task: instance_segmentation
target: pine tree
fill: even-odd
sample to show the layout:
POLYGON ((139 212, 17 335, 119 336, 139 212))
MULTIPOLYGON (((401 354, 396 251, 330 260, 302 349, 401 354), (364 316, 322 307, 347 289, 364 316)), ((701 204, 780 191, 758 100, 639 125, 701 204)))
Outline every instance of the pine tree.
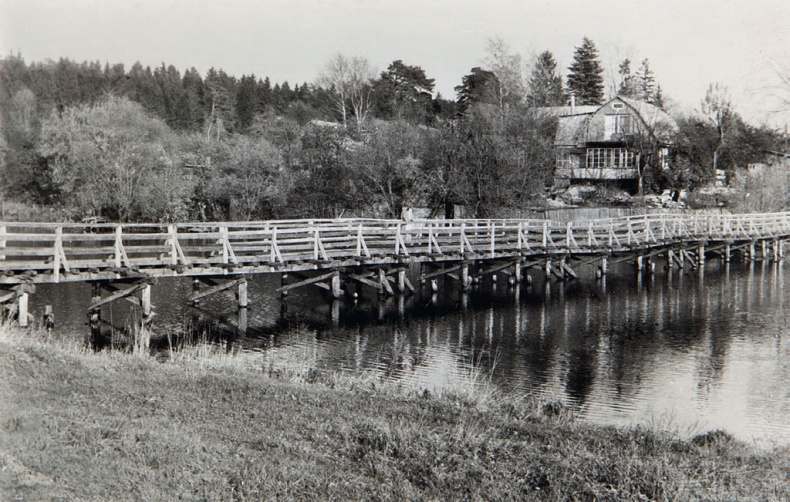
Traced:
POLYGON ((620 77, 620 84, 618 90, 618 95, 623 97, 636 98, 636 81, 634 76, 631 71, 631 63, 630 59, 626 58, 621 63, 619 66, 618 73, 620 77))
POLYGON ((568 92, 576 96, 576 104, 585 105, 596 105, 602 103, 604 95, 603 68, 598 58, 598 51, 593 42, 588 38, 584 37, 581 46, 576 48, 573 61, 570 66, 567 81, 568 92))
POLYGON ((493 72, 485 70, 479 67, 476 67, 471 69, 471 73, 462 78, 462 84, 454 89, 457 95, 457 103, 461 113, 465 113, 470 106, 477 103, 496 104, 497 102, 499 83, 496 76, 493 72))
POLYGON ((432 92, 434 85, 434 79, 428 78, 421 67, 404 64, 402 60, 395 60, 388 67, 373 84, 373 99, 378 117, 390 119, 395 118, 423 122, 431 115, 432 100, 432 92))
POLYGON ((557 70, 557 64, 551 51, 545 51, 536 58, 530 78, 528 83, 529 87, 528 103, 532 106, 540 107, 549 106, 560 106, 564 104, 566 100, 562 79, 557 70))

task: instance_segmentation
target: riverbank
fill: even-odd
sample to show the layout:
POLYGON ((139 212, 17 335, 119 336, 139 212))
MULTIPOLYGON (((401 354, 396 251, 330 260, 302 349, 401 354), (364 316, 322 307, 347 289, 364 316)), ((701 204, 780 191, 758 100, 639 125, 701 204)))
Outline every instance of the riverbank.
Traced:
POLYGON ((251 500, 277 498, 314 499, 663 499, 790 500, 790 447, 763 452, 716 432, 683 442, 669 433, 641 428, 629 430, 597 427, 574 422, 569 411, 556 404, 499 399, 483 388, 473 392, 414 393, 365 375, 319 374, 296 375, 256 367, 235 356, 195 349, 163 362, 116 352, 88 353, 75 343, 36 333, 0 328, 0 499, 160 500, 167 499, 251 500))

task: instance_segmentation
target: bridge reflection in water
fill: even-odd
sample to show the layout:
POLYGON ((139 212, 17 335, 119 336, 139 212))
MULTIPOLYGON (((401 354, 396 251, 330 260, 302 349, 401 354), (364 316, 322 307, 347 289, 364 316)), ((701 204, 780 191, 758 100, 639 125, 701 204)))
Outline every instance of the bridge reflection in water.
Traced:
POLYGON ((609 276, 606 282, 580 281, 517 288, 484 283, 470 293, 467 306, 441 296, 435 305, 427 295, 413 298, 401 314, 393 300, 379 322, 379 302, 344 305, 338 325, 333 327, 326 309, 303 312, 299 330, 264 333, 240 341, 251 364, 261 367, 341 370, 399 379, 416 389, 462 388, 490 379, 501 392, 519 397, 531 394, 572 404, 583 418, 597 423, 621 425, 648 422, 691 434, 715 428, 725 429, 745 440, 790 442, 790 391, 790 348, 787 344, 785 285, 789 268, 776 264, 710 265, 704 274, 675 271, 633 282, 633 270, 624 267, 609 276))
MULTIPOLYGON (((672 270, 635 280, 632 264, 615 265, 604 280, 595 281, 590 270, 577 281, 512 286, 485 280, 465 294, 459 293, 453 281, 445 280, 435 298, 427 288, 414 295, 378 298, 376 294, 363 294, 357 301, 343 300, 335 314, 320 290, 301 289, 290 296, 285 320, 281 316, 274 277, 260 276, 251 281, 250 327, 247 336, 236 340, 247 363, 256 368, 327 369, 397 379, 417 389, 464 388, 488 379, 503 393, 522 397, 530 393, 576 405, 582 417, 598 423, 622 425, 650 421, 671 425, 686 433, 722 427, 744 439, 790 442, 790 346, 788 342, 786 286, 790 267, 777 263, 760 262, 723 264, 710 261, 703 271, 672 270)), ((196 311, 182 302, 191 287, 189 279, 178 279, 154 290, 153 300, 159 307, 155 331, 180 331, 195 318, 212 325, 214 317, 201 317, 201 313, 235 308, 232 300, 218 296, 196 311)), ((91 291, 85 284, 41 285, 31 304, 37 311, 50 302, 58 319, 58 329, 81 337, 85 321, 83 306, 91 291)), ((136 307, 116 305, 105 316, 120 322, 136 307)))

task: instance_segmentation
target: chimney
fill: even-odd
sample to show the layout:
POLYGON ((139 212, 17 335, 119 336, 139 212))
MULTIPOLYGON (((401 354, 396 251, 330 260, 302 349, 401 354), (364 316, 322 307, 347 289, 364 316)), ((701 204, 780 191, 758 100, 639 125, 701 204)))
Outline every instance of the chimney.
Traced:
POLYGON ((570 100, 571 114, 573 115, 575 112, 575 103, 576 99, 574 94, 571 94, 570 96, 570 100))

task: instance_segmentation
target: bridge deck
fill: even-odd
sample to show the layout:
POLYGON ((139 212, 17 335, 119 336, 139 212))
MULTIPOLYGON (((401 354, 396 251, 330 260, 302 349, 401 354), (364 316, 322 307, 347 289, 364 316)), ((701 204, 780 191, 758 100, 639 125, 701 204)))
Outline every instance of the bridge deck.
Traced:
POLYGON ((790 213, 733 215, 653 214, 633 217, 562 223, 544 220, 419 220, 413 221, 360 219, 263 221, 257 222, 162 224, 98 224, 0 223, 0 285, 27 282, 49 283, 117 279, 142 276, 155 277, 245 274, 327 269, 352 266, 508 258, 536 259, 607 255, 653 251, 672 246, 691 246, 706 242, 740 244, 762 240, 781 240, 790 237, 790 213))

